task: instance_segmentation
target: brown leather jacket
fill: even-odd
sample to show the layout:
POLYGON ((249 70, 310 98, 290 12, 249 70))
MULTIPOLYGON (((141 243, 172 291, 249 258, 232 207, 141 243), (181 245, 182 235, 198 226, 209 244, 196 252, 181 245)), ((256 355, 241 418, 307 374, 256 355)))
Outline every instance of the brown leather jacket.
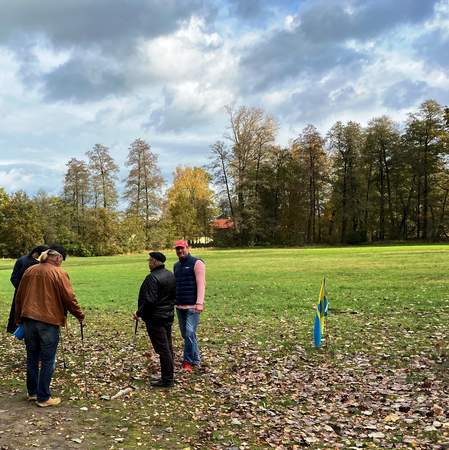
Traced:
POLYGON ((20 323, 24 318, 28 318, 54 325, 64 325, 67 312, 68 311, 80 320, 84 320, 84 315, 76 299, 67 273, 61 268, 45 262, 33 266, 26 270, 21 280, 16 296, 16 306, 15 315, 16 323, 20 323))

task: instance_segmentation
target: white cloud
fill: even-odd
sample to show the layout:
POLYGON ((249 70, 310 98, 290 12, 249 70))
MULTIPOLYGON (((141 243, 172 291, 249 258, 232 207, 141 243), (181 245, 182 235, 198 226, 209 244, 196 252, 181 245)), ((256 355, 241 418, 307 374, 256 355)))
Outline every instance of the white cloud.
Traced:
POLYGON ((71 58, 72 52, 68 50, 63 50, 54 48, 48 40, 44 40, 40 42, 37 42, 32 49, 32 52, 36 58, 39 68, 42 73, 48 73, 67 62, 71 58))
MULTIPOLYGON (((70 0, 75 13, 72 20, 65 16, 65 9, 58 7, 55 13, 61 22, 55 23, 46 15, 53 2, 45 0, 25 22, 19 3, 8 9, 8 17, 0 18, 0 115, 0 155, 1 183, 33 190, 36 185, 28 185, 30 174, 47 170, 52 174, 52 182, 46 184, 49 190, 61 189, 66 162, 72 157, 85 160, 85 152, 98 142, 110 147, 111 154, 121 166, 121 175, 127 174, 124 164, 130 143, 138 137, 147 140, 160 156, 159 163, 167 180, 177 164, 204 164, 208 162, 210 144, 222 137, 228 120, 223 106, 230 104, 262 107, 280 123, 279 142, 284 145, 308 123, 314 123, 323 133, 337 120, 356 120, 364 123, 381 114, 387 114, 400 121, 426 97, 433 97, 441 103, 449 102, 448 49, 449 0, 440 1, 433 12, 434 1, 403 0, 407 9, 387 0, 357 0, 343 3, 336 0, 306 0, 298 4, 282 0, 254 3, 250 9, 245 2, 235 1, 233 8, 217 3, 215 13, 205 9, 198 0, 176 0, 153 14, 156 1, 152 0, 141 7, 145 21, 135 24, 103 14, 109 3, 101 0, 94 7, 85 9, 84 4, 70 0), (111 27, 114 19, 123 25, 116 36, 111 27), (89 19, 100 28, 82 29, 89 19)), ((121 0, 113 7, 128 15, 127 3, 121 0)), ((40 185, 45 186, 44 177, 39 176, 40 185)))
POLYGON ((2 69, 0 71, 0 105, 6 105, 16 97, 23 94, 22 84, 19 80, 17 76, 20 67, 15 57, 14 53, 5 48, 0 46, 0 65, 2 69))
POLYGON ((32 184, 33 176, 31 173, 27 173, 24 169, 13 169, 6 171, 0 170, 0 186, 4 187, 8 192, 14 192, 19 190, 23 190, 27 191, 32 184))
POLYGON ((203 20, 194 17, 174 34, 157 38, 153 40, 142 43, 141 50, 144 59, 144 63, 152 77, 157 79, 165 85, 184 80, 207 80, 211 83, 219 84, 229 78, 231 73, 237 69, 237 57, 231 54, 228 44, 215 32, 209 33, 203 20))

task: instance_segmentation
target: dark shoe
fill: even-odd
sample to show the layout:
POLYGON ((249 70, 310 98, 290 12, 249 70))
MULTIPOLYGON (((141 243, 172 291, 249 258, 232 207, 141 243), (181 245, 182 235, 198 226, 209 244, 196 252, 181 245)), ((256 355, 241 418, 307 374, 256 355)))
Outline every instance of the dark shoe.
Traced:
POLYGON ((174 381, 172 380, 164 380, 160 379, 150 383, 151 387, 162 388, 169 388, 174 386, 174 381))

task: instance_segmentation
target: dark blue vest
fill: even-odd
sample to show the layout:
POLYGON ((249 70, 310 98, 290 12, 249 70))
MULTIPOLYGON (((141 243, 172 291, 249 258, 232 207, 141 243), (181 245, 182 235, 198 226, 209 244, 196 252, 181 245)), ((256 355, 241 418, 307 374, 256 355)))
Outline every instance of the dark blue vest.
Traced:
POLYGON ((186 258, 175 263, 174 268, 174 273, 176 280, 176 305, 191 305, 196 304, 197 298, 197 288, 194 270, 194 265, 198 259, 189 254, 186 258))

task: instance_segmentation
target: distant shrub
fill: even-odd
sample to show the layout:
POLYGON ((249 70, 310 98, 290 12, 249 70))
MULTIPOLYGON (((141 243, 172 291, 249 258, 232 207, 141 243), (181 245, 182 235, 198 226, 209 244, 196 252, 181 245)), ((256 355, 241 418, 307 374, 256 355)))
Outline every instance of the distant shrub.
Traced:
POLYGON ((367 242, 367 236, 366 231, 362 230, 357 230, 359 231, 353 231, 347 234, 346 242, 347 244, 356 245, 361 244, 367 242))
POLYGON ((80 243, 71 243, 64 246, 68 254, 74 256, 85 257, 94 256, 94 253, 91 247, 80 243))

